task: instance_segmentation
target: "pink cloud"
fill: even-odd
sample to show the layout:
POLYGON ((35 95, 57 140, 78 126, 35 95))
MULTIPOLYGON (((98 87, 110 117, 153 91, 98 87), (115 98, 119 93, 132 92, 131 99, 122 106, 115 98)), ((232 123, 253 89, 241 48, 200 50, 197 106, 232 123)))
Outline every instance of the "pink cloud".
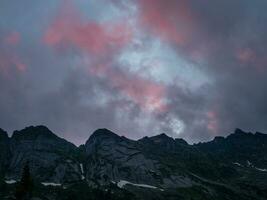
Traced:
POLYGON ((188 4, 188 1, 184 0, 178 1, 169 0, 171 1, 153 0, 139 0, 140 14, 140 18, 141 24, 145 27, 147 27, 150 31, 163 39, 173 42, 177 45, 184 45, 188 42, 189 38, 193 31, 194 19, 193 13, 188 4))
POLYGON ((243 49, 238 49, 237 54, 236 56, 239 61, 243 63, 245 63, 252 62, 255 58, 255 53, 249 48, 245 48, 243 49))
POLYGON ((106 79, 110 87, 117 89, 122 94, 140 107, 142 110, 156 112, 164 112, 166 109, 166 105, 164 101, 165 93, 165 87, 151 80, 145 79, 138 75, 114 66, 113 62, 118 52, 130 42, 132 38, 132 34, 130 26, 124 22, 117 22, 101 23, 93 21, 85 21, 73 7, 69 3, 67 6, 63 6, 59 16, 57 16, 45 33, 43 40, 47 45, 60 49, 71 46, 80 50, 84 55, 93 56, 93 60, 89 68, 89 73, 94 76, 106 79))
POLYGON ((11 75, 14 71, 13 72, 14 68, 17 72, 25 72, 27 68, 26 64, 17 56, 13 54, 5 54, 0 56, 0 70, 1 74, 7 76, 7 77, 11 75))
POLYGON ((120 68, 116 68, 112 67, 112 63, 101 63, 92 67, 91 65, 89 69, 90 73, 96 76, 104 78, 109 81, 109 85, 113 88, 117 89, 125 96, 131 99, 135 103, 142 109, 146 111, 156 112, 161 113, 167 111, 167 105, 165 101, 166 93, 166 88, 162 85, 151 80, 145 79, 141 77, 137 74, 129 73, 131 72, 121 70, 120 68))
POLYGON ((214 111, 209 111, 207 114, 207 128, 211 133, 216 134, 218 133, 219 127, 217 113, 214 111))
POLYGON ((241 66, 253 67, 253 69, 257 69, 255 70, 260 71, 266 70, 267 56, 250 48, 238 48, 236 52, 236 59, 242 64, 241 66))
POLYGON ((5 38, 4 39, 5 43, 9 44, 10 45, 17 45, 20 41, 20 34, 17 32, 13 32, 11 33, 5 38))
POLYGON ((165 95, 165 87, 150 80, 147 80, 142 78, 137 75, 130 74, 124 73, 126 72, 115 70, 117 71, 112 71, 108 73, 111 84, 129 97, 137 104, 142 108, 147 111, 165 112, 167 108, 167 107, 164 101, 165 95))
POLYGON ((138 0, 139 12, 139 20, 141 27, 145 30, 177 47, 185 53, 186 53, 187 58, 197 62, 208 58, 212 54, 213 54, 218 47, 210 38, 208 33, 201 26, 201 21, 199 13, 195 10, 193 8, 189 0, 170 0, 166 1, 162 0, 138 0))
POLYGON ((21 39, 20 34, 21 33, 16 32, 12 32, 2 39, 3 43, 3 49, 0 56, 0 70, 1 74, 7 76, 5 77, 11 76, 11 74, 16 71, 19 72, 25 72, 27 68, 26 64, 22 61, 21 57, 17 48, 17 46, 20 42, 21 39))
POLYGON ((43 39, 47 45, 65 47, 71 45, 76 47, 89 53, 96 54, 102 54, 106 52, 111 49, 119 48, 123 46, 130 41, 131 37, 131 31, 129 27, 126 23, 122 22, 118 23, 109 23, 103 24, 93 21, 84 21, 77 11, 69 4, 67 6, 63 6, 60 13, 52 23, 46 32, 43 39))

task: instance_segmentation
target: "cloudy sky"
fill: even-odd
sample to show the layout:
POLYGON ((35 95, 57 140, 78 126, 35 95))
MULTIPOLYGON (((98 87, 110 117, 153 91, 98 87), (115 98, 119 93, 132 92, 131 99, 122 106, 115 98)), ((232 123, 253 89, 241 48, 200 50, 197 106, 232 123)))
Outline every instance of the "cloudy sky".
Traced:
POLYGON ((218 135, 228 135, 237 127, 250 131, 267 132, 267 88, 267 1, 261 0, 104 0, 0 0, 0 126, 11 134, 14 129, 21 129, 26 126, 43 124, 59 135, 77 144, 83 143, 95 129, 106 127, 119 134, 135 139, 164 132, 173 137, 181 137, 191 143, 208 140, 218 135))

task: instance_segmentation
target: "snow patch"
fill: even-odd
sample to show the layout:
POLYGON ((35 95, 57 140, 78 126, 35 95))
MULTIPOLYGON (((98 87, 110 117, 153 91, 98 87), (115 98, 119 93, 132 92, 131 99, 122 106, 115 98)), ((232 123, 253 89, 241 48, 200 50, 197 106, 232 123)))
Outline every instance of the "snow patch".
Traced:
POLYGON ((239 164, 241 163, 236 162, 232 163, 238 166, 242 167, 244 165, 239 164))
POLYGON ((12 179, 10 180, 5 180, 5 183, 8 184, 13 184, 17 182, 17 181, 12 179))
MULTIPOLYGON (((267 172, 267 169, 258 168, 253 165, 253 163, 251 163, 251 162, 247 160, 247 167, 248 167, 258 170, 258 171, 267 172)), ((237 162, 232 163, 241 167, 242 167, 244 166, 237 162)))
MULTIPOLYGON (((117 184, 117 185, 119 188, 123 188, 125 185, 129 184, 134 186, 147 188, 154 189, 158 189, 160 188, 157 188, 157 187, 145 184, 137 184, 129 182, 124 180, 120 180, 117 184)), ((163 189, 161 189, 159 190, 163 191, 163 189)))
POLYGON ((264 172, 267 172, 267 169, 256 168, 255 166, 255 168, 256 170, 264 172))
POLYGON ((247 166, 250 167, 254 167, 254 166, 251 162, 247 160, 247 166))
POLYGON ((83 164, 81 162, 80 165, 80 169, 82 174, 81 179, 84 180, 85 179, 84 172, 83 164))
POLYGON ((80 167, 82 174, 84 174, 84 170, 83 165, 84 164, 80 163, 80 167))
POLYGON ((58 186, 62 186, 61 185, 60 183, 46 182, 42 182, 42 185, 47 186, 56 186, 54 187, 58 186))

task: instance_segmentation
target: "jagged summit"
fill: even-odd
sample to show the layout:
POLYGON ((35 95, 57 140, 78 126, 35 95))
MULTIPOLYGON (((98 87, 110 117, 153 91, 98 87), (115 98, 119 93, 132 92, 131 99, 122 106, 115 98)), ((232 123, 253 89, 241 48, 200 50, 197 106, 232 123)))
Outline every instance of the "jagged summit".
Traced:
POLYGON ((252 137, 256 135, 254 134, 253 133, 244 131, 238 128, 236 128, 234 132, 234 133, 231 134, 226 137, 228 139, 235 138, 238 139, 236 138, 241 138, 252 137))
POLYGON ((165 145, 170 143, 174 143, 175 140, 171 137, 167 136, 165 133, 161 133, 161 134, 150 137, 148 139, 154 143, 158 144, 162 144, 165 145))
POLYGON ((91 136, 90 136, 88 140, 95 138, 101 137, 101 138, 105 137, 106 138, 111 138, 109 137, 114 138, 120 138, 120 136, 113 132, 108 129, 104 128, 99 129, 95 130, 91 136))
POLYGON ((28 139, 33 139, 42 136, 42 137, 53 138, 60 138, 45 126, 41 125, 38 126, 30 126, 23 129, 19 131, 17 130, 13 132, 12 138, 17 139, 23 139, 21 138, 28 139))
POLYGON ((4 138, 8 138, 8 136, 7 132, 0 128, 0 139, 4 138))
POLYGON ((169 139, 173 140, 173 138, 164 133, 161 133, 161 134, 150 137, 150 139, 165 139, 169 140, 169 139))
MULTIPOLYGON (((29 162, 33 177, 39 182, 54 185, 61 185, 65 192, 73 184, 86 184, 85 190, 96 186, 104 190, 111 186, 115 189, 119 187, 135 194, 151 192, 164 195, 163 200, 170 190, 175 192, 176 197, 180 197, 182 188, 187 188, 189 194, 196 194, 196 187, 203 186, 213 193, 201 192, 205 199, 216 199, 215 197, 222 195, 221 190, 233 195, 235 191, 236 197, 252 194, 255 190, 240 189, 240 183, 253 183, 253 188, 263 185, 266 189, 267 169, 267 135, 259 133, 247 133, 239 129, 227 137, 216 137, 213 141, 192 145, 181 139, 175 139, 165 134, 161 134, 150 137, 145 137, 137 141, 128 139, 104 128, 95 130, 85 144, 77 147, 54 134, 46 126, 31 126, 19 131, 15 131, 11 138, 0 140, 0 169, 5 175, 6 182, 19 180, 21 171, 25 162, 29 162), (146 189, 141 191, 142 187, 146 189)), ((267 199, 256 195, 254 199, 267 199)), ((7 135, 4 131, 0 129, 0 134, 7 135)), ((220 199, 232 199, 224 196, 220 199)), ((200 188, 197 192, 205 191, 200 188)), ((154 199, 160 199, 157 195, 154 199)), ((262 192, 258 194, 266 194, 262 192)))
POLYGON ((242 134, 247 133, 242 130, 243 129, 236 128, 234 132, 234 134, 242 134))
POLYGON ((142 142, 151 142, 161 144, 174 143, 184 145, 188 145, 188 144, 184 139, 180 138, 175 138, 175 139, 171 137, 164 133, 161 133, 161 134, 149 137, 147 136, 144 137, 137 141, 142 142))
POLYGON ((187 141, 183 140, 185 139, 179 138, 175 138, 175 142, 183 145, 188 145, 187 141))

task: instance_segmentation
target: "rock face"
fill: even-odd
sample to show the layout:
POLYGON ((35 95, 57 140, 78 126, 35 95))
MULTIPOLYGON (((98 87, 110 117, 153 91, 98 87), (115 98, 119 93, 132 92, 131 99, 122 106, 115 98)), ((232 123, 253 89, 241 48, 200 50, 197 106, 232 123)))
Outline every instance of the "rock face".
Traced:
POLYGON ((0 130, 0 175, 1 177, 4 173, 5 174, 7 168, 10 160, 10 140, 6 132, 1 129, 0 130))
POLYGON ((75 157, 76 146, 57 136, 44 126, 38 126, 36 127, 28 127, 20 131, 15 131, 10 140, 11 161, 10 159, 7 175, 8 178, 18 180, 21 174, 21 170, 27 161, 29 162, 31 170, 32 175, 37 179, 44 182, 49 182, 60 183, 78 180, 82 178, 80 166, 75 157))
MULTIPOLYGON (((87 173, 86 176, 88 180, 93 180, 101 185, 109 184, 111 182, 118 182, 122 180, 126 180, 133 183, 140 184, 146 184, 163 188, 188 187, 195 184, 196 175, 207 178, 216 179, 221 177, 223 172, 222 168, 209 157, 194 146, 188 145, 184 140, 171 138, 164 134, 152 137, 145 137, 137 141, 130 140, 124 137, 120 137, 117 135, 106 129, 99 129, 93 133, 85 145, 87 159, 86 164, 87 173)), ((227 169, 230 167, 226 166, 223 168, 227 169)))
POLYGON ((257 132, 254 134, 249 132, 245 132, 237 128, 234 133, 230 134, 227 138, 220 137, 216 137, 213 141, 205 143, 201 143, 195 146, 203 151, 203 152, 208 153, 220 162, 222 161, 229 164, 234 163, 238 163, 243 166, 252 165, 260 169, 267 169, 267 135, 257 132), (220 160, 217 159, 220 158, 220 160))
POLYGON ((105 189, 110 186, 126 190, 139 195, 137 199, 159 199, 169 199, 165 196, 182 199, 190 199, 192 193, 194 199, 267 199, 267 135, 260 133, 247 133, 239 129, 227 137, 217 137, 209 142, 190 145, 182 139, 174 139, 164 134, 151 137, 145 137, 136 141, 118 135, 106 129, 97 129, 90 137, 85 144, 78 147, 67 141, 57 136, 44 126, 31 127, 19 131, 15 131, 10 139, 7 134, 0 128, 0 172, 5 175, 6 179, 19 180, 22 169, 26 162, 29 162, 32 176, 38 181, 47 183, 46 185, 57 185, 61 184, 70 185, 80 183, 85 184, 85 188, 91 186, 105 189))
MULTIPOLYGON (((135 191, 137 190, 132 187, 137 185, 141 186, 146 185, 160 189, 189 188, 202 187, 202 191, 207 190, 208 197, 212 197, 215 194, 228 198, 226 194, 236 195, 240 197, 247 192, 245 188, 259 188, 256 192, 266 195, 263 191, 267 188, 267 184, 263 182, 267 179, 267 168, 265 164, 267 152, 266 145, 267 135, 258 133, 254 134, 248 133, 238 130, 226 138, 218 137, 211 142, 194 145, 189 145, 182 139, 174 139, 162 134, 152 137, 145 137, 137 141, 130 140, 124 137, 119 136, 106 129, 99 129, 93 133, 85 144, 86 164, 86 177, 88 181, 92 180, 99 185, 107 185, 111 182, 119 184, 130 182, 123 187, 135 191), (239 188, 244 184, 244 188, 239 188), (240 162, 240 165, 235 164, 240 162)), ((262 198, 253 193, 252 197, 262 198)))
POLYGON ((100 129, 95 131, 85 145, 87 158, 86 166, 87 170, 87 178, 92 179, 96 181, 100 184, 110 183, 111 181, 118 182, 121 180, 127 180, 136 183, 145 183, 154 185, 158 185, 162 184, 161 172, 158 170, 161 168, 161 164, 156 160, 151 159, 146 157, 142 150, 142 146, 136 142, 128 139, 124 137, 120 137, 116 135, 108 130, 104 129, 100 129))

